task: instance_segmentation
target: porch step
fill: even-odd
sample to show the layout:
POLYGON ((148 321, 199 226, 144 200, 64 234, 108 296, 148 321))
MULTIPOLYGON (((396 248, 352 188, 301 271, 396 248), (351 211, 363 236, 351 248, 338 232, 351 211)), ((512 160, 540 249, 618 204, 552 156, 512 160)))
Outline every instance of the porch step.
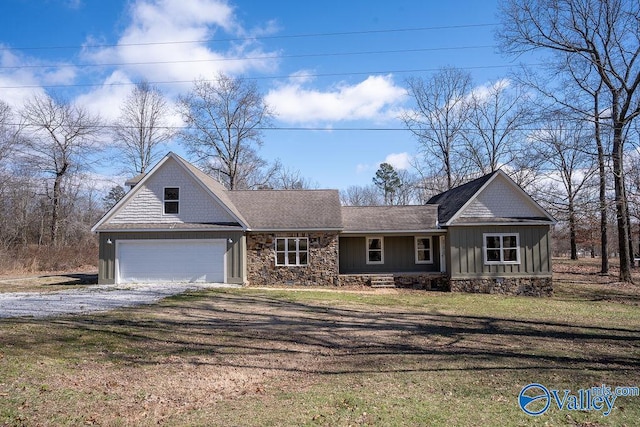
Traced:
POLYGON ((374 275, 376 276, 371 276, 370 281, 372 288, 396 288, 394 277, 393 275, 374 275))

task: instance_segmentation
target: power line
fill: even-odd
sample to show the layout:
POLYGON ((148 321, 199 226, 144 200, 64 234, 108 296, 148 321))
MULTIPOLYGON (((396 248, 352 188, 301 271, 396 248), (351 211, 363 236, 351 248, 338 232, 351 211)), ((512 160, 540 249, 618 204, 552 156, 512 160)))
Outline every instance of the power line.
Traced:
POLYGON ((224 58, 181 60, 157 61, 133 62, 112 63, 86 64, 55 64, 43 65, 44 64, 35 65, 0 66, 0 70, 20 69, 51 68, 66 68, 105 67, 170 64, 191 63, 223 62, 249 60, 260 60, 269 59, 292 58, 325 57, 367 55, 380 54, 412 53, 433 51, 464 50, 495 48, 495 45, 480 45, 476 46, 463 46, 409 49, 386 50, 372 51, 338 52, 279 55, 269 55, 250 57, 224 58))
POLYGON ((462 29, 488 27, 496 26, 496 23, 482 23, 478 24, 469 24, 442 26, 391 29, 336 32, 314 33, 301 34, 262 36, 215 39, 212 38, 208 39, 176 41, 134 43, 110 44, 75 45, 61 46, 38 46, 0 47, 0 51, 23 50, 53 50, 76 49, 107 48, 114 47, 147 46, 182 44, 196 44, 216 42, 230 42, 256 40, 289 39, 302 38, 343 36, 392 33, 428 31, 456 29, 462 29))
MULTIPOLYGON (((367 75, 402 74, 432 72, 437 71, 441 68, 427 68, 425 69, 397 70, 373 71, 313 74, 309 73, 294 75, 266 76, 252 77, 241 77, 246 80, 262 80, 285 79, 292 79, 297 78, 304 79, 310 77, 329 77, 344 76, 367 75)), ((133 82, 117 82, 115 83, 91 83, 69 84, 20 85, 12 86, 0 86, 0 89, 17 89, 40 88, 62 88, 85 87, 104 87, 133 86, 137 84, 133 82)), ((171 80, 167 81, 151 81, 148 83, 156 85, 177 84, 186 84, 193 83, 193 80, 171 80)), ((486 66, 482 66, 460 67, 466 70, 510 68, 513 65, 490 65, 486 66)), ((203 79, 206 82, 215 81, 211 79, 203 79)), ((533 66, 544 65, 542 64, 527 64, 533 66)))

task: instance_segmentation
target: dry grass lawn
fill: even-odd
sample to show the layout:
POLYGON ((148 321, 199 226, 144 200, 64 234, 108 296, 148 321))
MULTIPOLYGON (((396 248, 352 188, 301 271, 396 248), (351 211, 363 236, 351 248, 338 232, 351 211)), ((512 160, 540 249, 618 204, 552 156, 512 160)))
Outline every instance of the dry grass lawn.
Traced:
POLYGON ((448 425, 471 426, 508 425, 635 426, 640 418, 640 397, 620 397, 612 414, 607 417, 596 411, 562 411, 553 407, 541 417, 526 416, 517 406, 517 396, 524 385, 537 381, 552 388, 575 390, 599 385, 640 386, 640 286, 615 283, 615 278, 596 275, 597 264, 557 262, 556 297, 543 299, 412 291, 311 291, 246 289, 190 293, 166 300, 159 304, 103 314, 39 320, 9 319, 0 321, 0 426, 95 425, 119 426, 138 425, 330 425, 448 425))

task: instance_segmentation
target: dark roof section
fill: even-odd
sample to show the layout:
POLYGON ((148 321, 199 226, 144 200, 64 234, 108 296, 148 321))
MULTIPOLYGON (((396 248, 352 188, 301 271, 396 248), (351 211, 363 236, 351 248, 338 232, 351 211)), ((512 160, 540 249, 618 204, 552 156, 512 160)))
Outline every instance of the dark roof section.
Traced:
POLYGON ((495 172, 488 174, 467 183, 434 196, 426 202, 427 204, 438 205, 438 219, 441 225, 448 221, 492 178, 498 171, 495 172))
POLYGON ((344 226, 344 232, 369 232, 373 233, 410 231, 433 230, 437 229, 437 223, 438 207, 434 205, 420 205, 418 206, 365 206, 361 207, 351 206, 346 206, 342 207, 342 215, 344 226))
POLYGON ((225 193, 247 221, 251 230, 255 231, 278 230, 341 230, 343 226, 338 190, 236 190, 225 193))

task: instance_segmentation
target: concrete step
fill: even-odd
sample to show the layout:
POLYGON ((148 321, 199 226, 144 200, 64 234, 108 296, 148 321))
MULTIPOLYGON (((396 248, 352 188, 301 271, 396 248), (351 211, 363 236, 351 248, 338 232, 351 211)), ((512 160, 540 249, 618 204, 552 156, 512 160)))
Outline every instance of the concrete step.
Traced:
POLYGON ((371 286, 373 288, 395 288, 395 281, 393 275, 379 275, 375 276, 372 276, 370 280, 371 286))

